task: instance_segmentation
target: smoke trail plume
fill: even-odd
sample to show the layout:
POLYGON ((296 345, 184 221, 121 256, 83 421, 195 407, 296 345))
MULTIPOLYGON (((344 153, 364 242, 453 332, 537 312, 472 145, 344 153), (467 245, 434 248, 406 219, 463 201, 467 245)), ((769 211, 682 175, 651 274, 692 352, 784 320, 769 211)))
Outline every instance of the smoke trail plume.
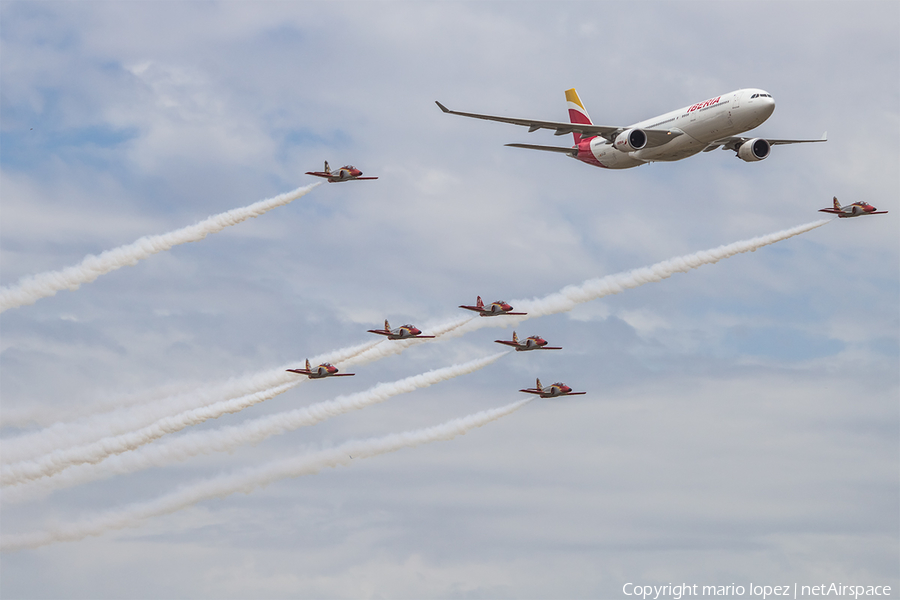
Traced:
MULTIPOLYGON (((72 423, 59 423, 39 431, 3 440, 2 462, 6 464, 18 462, 51 453, 58 449, 87 444, 105 438, 122 434, 148 426, 168 416, 221 401, 250 395, 288 384, 302 383, 308 379, 285 371, 285 369, 297 365, 293 364, 229 380, 220 385, 168 397, 152 403, 92 416, 72 423)), ((326 361, 339 362, 351 359, 384 343, 381 339, 337 350, 315 358, 316 361, 326 361)))
POLYGON ((259 216, 272 209, 289 203, 305 195, 322 183, 314 183, 254 204, 209 217, 200 223, 163 234, 142 237, 133 243, 106 251, 97 256, 89 255, 77 265, 58 271, 52 271, 25 277, 14 286, 0 288, 0 312, 24 305, 32 304, 41 298, 51 296, 64 289, 75 290, 82 284, 94 281, 97 277, 125 266, 134 265, 138 261, 177 245, 200 240, 227 227, 235 225, 253 217, 259 216))
MULTIPOLYGON (((489 318, 458 317, 430 329, 437 336, 449 335, 456 336, 487 326, 501 326, 514 325, 529 318, 568 311, 581 303, 597 299, 649 283, 661 281, 678 272, 685 272, 738 254, 755 250, 809 231, 831 221, 820 220, 774 233, 663 261, 650 266, 586 281, 576 286, 570 286, 540 299, 514 301, 514 305, 528 313, 526 316, 508 316, 489 318)), ((343 358, 345 365, 361 364, 400 353, 408 347, 423 341, 412 339, 374 345, 364 350, 343 358)), ((273 370, 259 376, 266 382, 252 389, 246 389, 241 393, 250 393, 285 383, 283 370, 273 370)), ((16 458, 15 447, 8 449, 9 442, 4 442, 4 462, 17 459, 7 458, 12 453, 16 458)))
POLYGON ((109 456, 133 450, 163 436, 226 414, 234 413, 274 397, 298 385, 303 380, 298 380, 263 391, 227 400, 166 417, 146 427, 120 435, 104 438, 92 443, 54 451, 37 459, 4 465, 0 469, 0 485, 13 485, 44 477, 48 477, 69 467, 80 464, 97 464, 109 456))
POLYGON ((712 264, 740 253, 752 252, 763 247, 791 238, 831 222, 831 220, 821 220, 773 233, 662 261, 652 265, 585 281, 578 285, 571 285, 544 297, 527 300, 516 300, 512 302, 516 309, 528 313, 524 316, 506 316, 474 320, 454 330, 450 335, 461 335, 486 326, 501 326, 514 325, 531 318, 569 311, 579 304, 618 293, 650 283, 658 282, 680 272, 687 272, 707 264, 712 264))
POLYGON ((351 461, 387 453, 431 442, 451 439, 514 412, 531 400, 525 399, 502 407, 483 411, 427 428, 388 435, 384 437, 350 441, 328 450, 271 462, 265 465, 210 479, 185 487, 152 501, 134 504, 128 507, 69 525, 58 526, 45 531, 4 536, 0 541, 0 549, 8 551, 31 547, 37 547, 57 542, 78 540, 90 536, 99 535, 109 530, 134 526, 149 518, 177 511, 201 501, 240 492, 246 493, 281 479, 314 474, 325 468, 347 465, 351 461))
POLYGON ((100 478, 133 472, 185 460, 198 454, 233 450, 241 445, 257 443, 269 437, 314 424, 332 417, 382 402, 394 396, 430 386, 483 368, 509 353, 504 351, 487 357, 448 367, 437 369, 390 383, 380 383, 365 391, 347 395, 301 408, 247 421, 241 424, 208 431, 192 432, 163 443, 146 446, 126 454, 111 456, 149 442, 151 435, 158 433, 159 428, 127 434, 118 438, 106 439, 92 445, 58 453, 31 463, 13 465, 4 468, 4 476, 9 472, 8 481, 12 484, 30 481, 45 475, 56 475, 48 479, 4 489, 3 498, 4 503, 14 503, 33 497, 35 494, 80 484, 100 478), (62 471, 67 467, 78 463, 82 465, 62 471))

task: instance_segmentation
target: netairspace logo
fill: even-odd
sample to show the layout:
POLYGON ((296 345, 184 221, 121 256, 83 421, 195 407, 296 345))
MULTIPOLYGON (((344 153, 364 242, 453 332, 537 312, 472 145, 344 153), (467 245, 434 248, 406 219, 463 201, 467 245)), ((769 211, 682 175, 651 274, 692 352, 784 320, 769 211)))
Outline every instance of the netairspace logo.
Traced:
POLYGON ((758 597, 762 599, 784 597, 796 599, 802 597, 822 597, 831 596, 857 599, 861 597, 891 596, 891 586, 855 585, 845 585, 838 583, 811 585, 757 585, 751 584, 747 587, 736 584, 715 586, 709 585, 688 584, 653 586, 655 585, 638 585, 630 582, 623 585, 623 595, 633 597, 639 597, 643 600, 665 598, 680 600, 685 597, 708 596, 730 597, 739 596, 758 597))

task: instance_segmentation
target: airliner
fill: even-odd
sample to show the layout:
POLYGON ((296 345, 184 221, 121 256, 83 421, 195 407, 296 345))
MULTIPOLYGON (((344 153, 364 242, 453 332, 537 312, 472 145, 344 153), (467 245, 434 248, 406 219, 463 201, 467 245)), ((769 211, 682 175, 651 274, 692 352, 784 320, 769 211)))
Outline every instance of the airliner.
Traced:
POLYGON ((720 148, 735 151, 737 157, 747 162, 761 161, 769 156, 771 146, 826 141, 827 133, 817 140, 772 139, 739 135, 757 127, 767 120, 776 107, 773 97, 764 90, 752 88, 742 89, 708 99, 626 127, 602 126, 593 124, 576 91, 573 87, 565 92, 570 123, 504 117, 453 111, 436 101, 437 106, 445 113, 480 119, 527 126, 529 133, 542 129, 554 130, 557 136, 573 133, 575 145, 571 147, 563 147, 513 143, 506 146, 562 153, 593 166, 610 169, 627 169, 651 162, 671 162, 720 148))

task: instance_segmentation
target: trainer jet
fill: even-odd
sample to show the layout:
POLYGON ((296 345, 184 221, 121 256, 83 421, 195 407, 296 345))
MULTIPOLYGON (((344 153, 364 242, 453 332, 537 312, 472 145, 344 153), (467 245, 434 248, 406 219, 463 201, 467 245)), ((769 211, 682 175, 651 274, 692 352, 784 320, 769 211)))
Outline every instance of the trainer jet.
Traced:
POLYGON ((573 392, 571 388, 565 384, 558 382, 546 387, 543 387, 539 378, 536 378, 536 387, 518 390, 522 392, 539 395, 542 398, 548 398, 572 395, 582 395, 587 393, 585 392, 573 392))
POLYGON ((511 341, 503 340, 494 340, 498 343, 514 347, 518 351, 543 350, 554 350, 563 349, 560 347, 551 347, 547 346, 547 341, 539 336, 530 336, 523 340, 519 340, 515 331, 513 333, 513 338, 511 341))
POLYGON ((824 212, 833 214, 837 214, 839 218, 848 218, 866 215, 885 214, 889 211, 879 211, 873 206, 865 202, 856 202, 842 207, 835 196, 833 199, 833 208, 820 209, 819 212, 824 212))
POLYGON ((287 369, 286 371, 308 376, 311 379, 315 379, 329 377, 353 376, 356 374, 344 373, 339 373, 336 367, 329 363, 323 363, 314 368, 312 368, 308 359, 306 359, 306 365, 305 369, 287 369))
POLYGON ((566 147, 513 143, 506 146, 561 153, 593 166, 610 169, 625 169, 656 161, 675 161, 719 148, 734 151, 737 157, 747 162, 756 162, 768 157, 771 146, 826 141, 826 134, 817 140, 774 139, 739 135, 760 126, 775 110, 775 101, 771 95, 763 90, 750 88, 733 91, 627 126, 605 126, 593 124, 574 88, 565 91, 570 123, 506 117, 454 111, 436 102, 443 112, 472 118, 507 123, 528 127, 529 133, 542 129, 553 130, 556 136, 574 134, 574 146, 566 147))
POLYGON ((306 174, 328 179, 329 183, 336 182, 341 182, 357 180, 375 180, 379 177, 361 177, 362 171, 351 165, 346 165, 334 171, 331 170, 327 161, 324 161, 324 171, 320 172, 306 172, 306 174))
POLYGON ((475 306, 461 305, 458 307, 477 312, 483 317, 503 315, 525 315, 528 313, 518 312, 511 312, 513 307, 505 301, 497 301, 492 303, 486 307, 479 295, 475 306))
POLYGON ((384 323, 384 330, 368 330, 368 332, 386 336, 390 340, 397 340, 402 339, 417 338, 421 339, 426 338, 433 338, 436 336, 420 335, 422 334, 421 330, 410 324, 406 324, 400 327, 392 329, 389 324, 387 318, 384 323))

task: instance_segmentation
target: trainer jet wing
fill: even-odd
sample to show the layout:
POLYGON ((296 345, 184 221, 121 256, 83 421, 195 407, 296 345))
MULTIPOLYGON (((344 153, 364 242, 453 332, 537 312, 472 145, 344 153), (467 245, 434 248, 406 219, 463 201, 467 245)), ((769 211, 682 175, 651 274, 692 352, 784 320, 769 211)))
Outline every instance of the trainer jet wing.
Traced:
POLYGON ((885 214, 889 211, 879 211, 873 206, 865 202, 856 202, 845 206, 841 206, 837 198, 833 197, 833 208, 820 209, 819 212, 824 212, 833 214, 837 214, 839 218, 848 218, 866 215, 885 214))
POLYGON ((497 316, 502 315, 525 315, 528 313, 518 312, 511 312, 513 307, 505 301, 496 301, 487 306, 483 303, 482 299, 479 295, 475 306, 465 305, 461 305, 458 307, 477 312, 483 317, 497 316))
POLYGON ((315 379, 329 377, 353 376, 356 374, 346 373, 339 373, 337 368, 333 365, 329 363, 323 363, 314 368, 312 368, 308 359, 307 358, 305 369, 287 369, 286 371, 308 376, 311 379, 315 379))
POLYGON ((368 332, 386 336, 390 340, 394 340, 416 338, 420 339, 429 338, 436 338, 432 335, 423 335, 420 329, 410 324, 406 324, 397 328, 391 328, 387 319, 384 321, 384 329, 380 330, 368 330, 368 332))
POLYGON ((515 331, 513 331, 513 340, 494 340, 498 343, 514 347, 518 351, 543 350, 554 350, 563 349, 560 347, 551 347, 547 346, 547 341, 539 336, 530 336, 520 341, 515 331))
POLYGON ((324 162, 324 170, 320 172, 306 172, 306 174, 328 179, 329 183, 336 182, 340 182, 358 180, 375 180, 379 177, 362 177, 362 171, 351 165, 346 165, 334 171, 331 170, 327 161, 324 162))
POLYGON ((538 395, 542 398, 548 398, 572 395, 583 395, 587 392, 573 392, 571 388, 564 383, 558 382, 546 387, 542 386, 540 379, 536 378, 536 388, 529 388, 518 390, 522 392, 538 395))

